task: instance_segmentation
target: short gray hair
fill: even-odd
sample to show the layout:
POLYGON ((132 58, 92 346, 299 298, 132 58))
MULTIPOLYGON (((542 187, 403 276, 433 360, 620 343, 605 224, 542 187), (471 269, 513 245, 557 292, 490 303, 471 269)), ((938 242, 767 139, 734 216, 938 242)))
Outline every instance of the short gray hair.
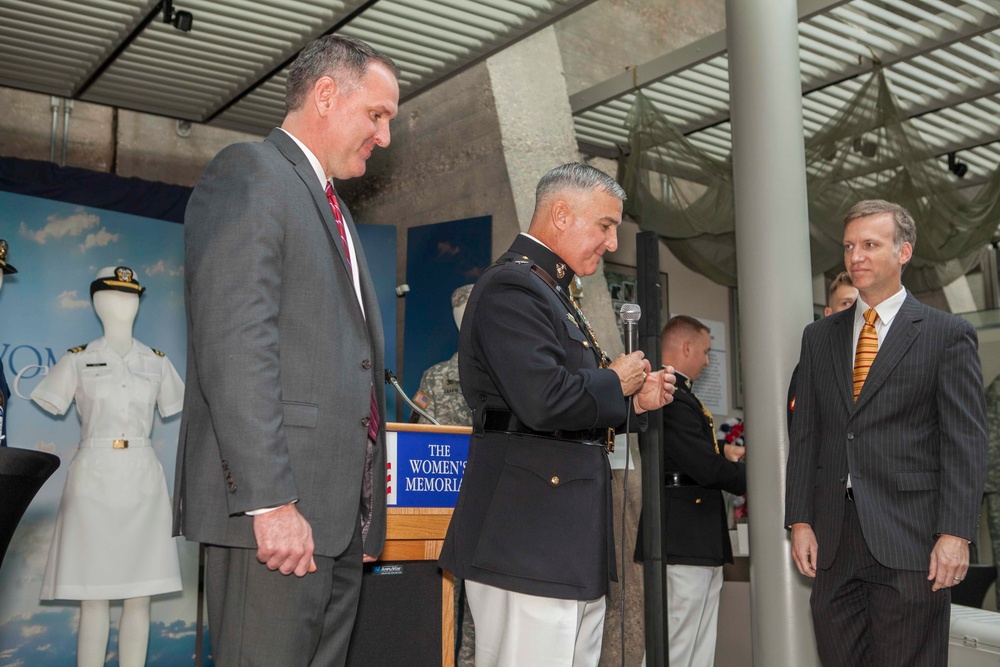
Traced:
POLYGON ((355 90, 366 72, 370 62, 374 61, 384 65, 397 79, 401 73, 392 59, 359 39, 340 35, 326 35, 311 42, 304 47, 290 67, 287 75, 285 101, 287 114, 302 106, 308 93, 319 79, 324 76, 330 76, 343 91, 349 93, 355 90))
POLYGON ((577 162, 565 164, 550 170, 540 179, 536 188, 536 210, 548 196, 568 189, 587 192, 597 190, 605 192, 625 202, 626 194, 622 187, 612 178, 598 169, 589 165, 577 162))
POLYGON ((855 204, 848 212, 844 220, 844 226, 857 219, 888 213, 892 214, 894 225, 893 242, 894 250, 897 254, 903 243, 908 242, 914 249, 916 242, 916 224, 911 214, 903 207, 897 204, 883 200, 863 200, 855 204))

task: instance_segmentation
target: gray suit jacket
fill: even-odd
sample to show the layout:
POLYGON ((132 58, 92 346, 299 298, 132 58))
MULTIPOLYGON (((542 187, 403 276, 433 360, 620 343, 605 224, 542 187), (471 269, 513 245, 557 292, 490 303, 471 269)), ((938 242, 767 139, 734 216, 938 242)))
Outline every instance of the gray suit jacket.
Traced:
POLYGON ((817 537, 819 568, 829 568, 837 552, 843 515, 846 478, 850 472, 859 520, 869 549, 882 565, 895 569, 926 570, 936 537, 943 533, 975 540, 983 488, 986 447, 984 391, 975 330, 966 320, 925 306, 908 293, 880 348, 856 404, 853 400, 852 361, 854 307, 808 325, 803 333, 795 409, 787 467, 785 524, 810 523, 817 537))
POLYGON ((243 512, 298 501, 298 508, 312 526, 317 555, 336 556, 348 546, 358 521, 363 478, 368 478, 372 492, 364 552, 380 554, 385 534, 384 428, 374 449, 368 447, 367 428, 371 387, 375 388, 380 414, 384 416, 383 333, 377 300, 354 224, 345 203, 339 203, 355 242, 365 314, 360 311, 331 208, 305 155, 285 133, 277 129, 264 142, 229 145, 210 163, 192 196, 185 217, 185 290, 188 342, 186 392, 178 451, 174 509, 174 532, 201 542, 224 546, 256 548, 251 519, 243 512))

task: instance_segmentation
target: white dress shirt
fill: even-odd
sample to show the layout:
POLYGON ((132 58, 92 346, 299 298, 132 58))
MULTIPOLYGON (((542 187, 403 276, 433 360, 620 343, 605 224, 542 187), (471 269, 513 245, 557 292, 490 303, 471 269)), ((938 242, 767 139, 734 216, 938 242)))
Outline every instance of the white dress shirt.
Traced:
MULTIPOLYGON (((906 297, 906 289, 901 287, 899 291, 874 307, 878 317, 874 325, 878 338, 878 343, 880 348, 895 317, 898 313, 906 297)), ((855 311, 853 338, 853 344, 851 356, 851 363, 853 367, 858 342, 862 328, 865 324, 864 313, 870 308, 859 295, 855 311)))

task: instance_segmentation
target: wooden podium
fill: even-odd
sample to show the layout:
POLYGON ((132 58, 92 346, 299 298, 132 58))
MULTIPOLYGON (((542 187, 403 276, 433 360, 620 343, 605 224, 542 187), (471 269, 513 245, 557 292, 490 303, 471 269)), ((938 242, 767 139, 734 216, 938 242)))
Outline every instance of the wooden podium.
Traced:
MULTIPOLYGON (((387 512, 387 526, 386 541, 380 562, 434 560, 439 557, 454 508, 440 508, 388 507, 387 512)), ((442 667, 450 667, 454 665, 455 634, 454 621, 455 616, 453 578, 450 573, 442 572, 441 593, 442 667)), ((471 427, 395 423, 387 423, 387 432, 418 432, 460 434, 471 434, 471 427)))

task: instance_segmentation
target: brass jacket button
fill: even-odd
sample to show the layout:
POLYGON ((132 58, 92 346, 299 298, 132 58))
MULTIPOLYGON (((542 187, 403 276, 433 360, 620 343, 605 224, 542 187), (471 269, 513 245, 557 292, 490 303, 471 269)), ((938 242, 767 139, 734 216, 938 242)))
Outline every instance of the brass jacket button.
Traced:
POLYGON ((559 484, 560 480, 558 476, 552 476, 550 480, 551 484, 555 486, 559 484))

